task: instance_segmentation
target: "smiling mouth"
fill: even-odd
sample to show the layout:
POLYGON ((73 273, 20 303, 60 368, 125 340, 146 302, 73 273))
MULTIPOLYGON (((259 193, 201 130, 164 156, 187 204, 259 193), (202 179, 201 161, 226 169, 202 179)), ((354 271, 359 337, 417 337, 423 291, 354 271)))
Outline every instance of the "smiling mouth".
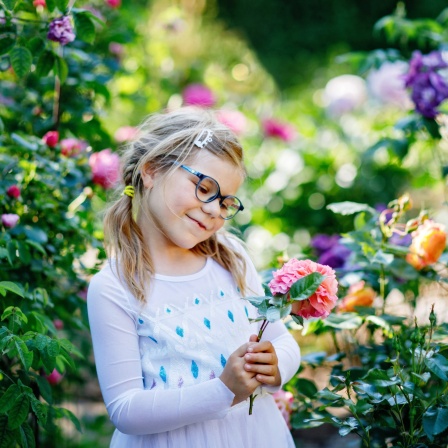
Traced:
POLYGON ((203 230, 207 230, 205 226, 201 223, 193 218, 187 215, 189 218, 190 219, 197 224, 197 226, 203 230))

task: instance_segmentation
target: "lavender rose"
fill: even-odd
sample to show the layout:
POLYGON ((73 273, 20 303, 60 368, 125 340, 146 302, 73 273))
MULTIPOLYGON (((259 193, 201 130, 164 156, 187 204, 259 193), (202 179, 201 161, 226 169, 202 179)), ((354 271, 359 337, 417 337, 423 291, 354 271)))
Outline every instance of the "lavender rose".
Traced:
POLYGON ((47 38, 53 41, 60 43, 61 45, 65 45, 73 41, 76 37, 73 31, 73 28, 69 16, 63 16, 59 18, 52 21, 49 26, 49 31, 47 35, 47 38))

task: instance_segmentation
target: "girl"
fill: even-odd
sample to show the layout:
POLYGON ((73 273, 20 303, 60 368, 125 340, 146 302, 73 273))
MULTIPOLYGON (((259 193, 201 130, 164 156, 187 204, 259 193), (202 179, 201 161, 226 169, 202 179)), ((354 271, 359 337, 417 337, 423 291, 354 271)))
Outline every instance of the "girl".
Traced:
POLYGON ((301 360, 297 344, 281 322, 271 323, 264 334, 262 342, 256 343, 257 324, 250 324, 248 317, 256 318, 257 310, 240 297, 264 294, 255 269, 239 241, 223 229, 223 224, 244 208, 235 195, 245 176, 242 148, 232 133, 215 119, 211 112, 186 108, 173 112, 151 116, 141 128, 137 139, 129 145, 123 156, 123 194, 107 211, 104 223, 109 262, 91 281, 88 293, 88 310, 99 383, 109 415, 116 428, 110 447, 155 448, 294 447, 292 437, 271 395, 295 374, 301 360), (249 395, 257 394, 252 415, 248 415, 249 395))

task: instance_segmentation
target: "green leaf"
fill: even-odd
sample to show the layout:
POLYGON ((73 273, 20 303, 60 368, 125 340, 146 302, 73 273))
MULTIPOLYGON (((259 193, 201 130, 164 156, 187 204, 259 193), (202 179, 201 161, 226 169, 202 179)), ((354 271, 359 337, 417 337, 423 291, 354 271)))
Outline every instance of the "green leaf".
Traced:
POLYGON ((57 56, 55 59, 55 71, 61 83, 64 83, 67 78, 68 74, 68 66, 66 62, 63 58, 57 56))
POLYGON ((15 294, 16 294, 21 297, 24 297, 24 293, 22 287, 16 283, 6 281, 4 282, 0 282, 0 288, 13 292, 15 294))
POLYGON ((303 395, 311 399, 315 398, 316 393, 317 394, 318 390, 316 385, 313 381, 303 378, 298 378, 296 382, 295 381, 295 386, 297 389, 298 393, 303 395))
POLYGON ((43 426, 45 426, 47 420, 48 412, 48 406, 47 406, 42 403, 36 398, 34 396, 34 400, 32 397, 31 400, 31 406, 33 411, 37 417, 39 421, 39 423, 43 426))
POLYGON ((85 14, 84 12, 74 13, 74 18, 77 38, 82 40, 88 43, 93 44, 95 37, 95 29, 94 24, 91 19, 89 15, 85 14))
POLYGON ((52 404, 53 402, 52 392, 51 387, 47 380, 43 377, 36 374, 35 379, 38 385, 40 393, 42 396, 47 402, 47 403, 52 404))
POLYGON ((8 424, 9 428, 14 429, 18 428, 25 420, 28 417, 30 401, 28 396, 24 392, 17 397, 8 414, 8 424))
POLYGON ((325 278, 326 277, 318 272, 314 272, 299 279, 291 286, 290 291, 291 301, 300 301, 308 299, 312 295, 314 294, 325 278))
POLYGON ((425 358, 424 362, 427 367, 431 372, 444 381, 448 381, 448 362, 446 358, 439 354, 437 354, 431 358, 425 358))
POLYGON ((21 389, 16 384, 12 384, 1 397, 0 400, 0 414, 7 413, 16 399, 20 394, 21 393, 21 389))
POLYGON ((349 215, 361 212, 368 212, 373 215, 377 214, 376 210, 366 204, 357 203, 348 201, 343 202, 328 204, 327 208, 334 213, 344 215, 349 215))
POLYGON ((432 441, 434 436, 440 434, 448 428, 448 408, 445 406, 432 406, 423 414, 423 427, 425 432, 432 441))
POLYGON ((11 64, 16 74, 19 78, 23 78, 27 74, 29 73, 31 67, 32 61, 32 54, 26 47, 22 47, 17 45, 9 52, 10 56, 11 64))
POLYGON ((25 368, 25 370, 29 370, 30 367, 32 363, 33 357, 33 353, 28 350, 28 348, 25 343, 20 337, 16 336, 13 337, 14 343, 14 345, 17 351, 19 357, 22 363, 25 368))
POLYGON ((16 3, 16 0, 2 0, 2 2, 6 8, 7 9, 10 11, 13 11, 15 7, 16 3))
POLYGON ((39 77, 43 77, 47 76, 50 71, 54 68, 55 62, 55 56, 53 52, 46 50, 40 55, 40 56, 37 62, 36 69, 36 75, 39 77))
POLYGON ((20 426, 19 431, 20 429, 21 444, 22 448, 35 448, 36 444, 35 443, 35 439, 34 434, 32 429, 28 423, 25 422, 20 426))

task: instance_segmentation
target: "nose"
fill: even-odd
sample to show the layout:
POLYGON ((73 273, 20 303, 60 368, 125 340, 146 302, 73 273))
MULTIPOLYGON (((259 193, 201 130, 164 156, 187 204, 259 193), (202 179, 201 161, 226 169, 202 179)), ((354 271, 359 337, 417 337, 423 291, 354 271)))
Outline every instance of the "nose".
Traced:
POLYGON ((219 198, 216 198, 216 199, 210 202, 201 204, 201 209, 202 209, 204 213, 208 214, 216 218, 220 216, 221 211, 220 202, 219 198))

